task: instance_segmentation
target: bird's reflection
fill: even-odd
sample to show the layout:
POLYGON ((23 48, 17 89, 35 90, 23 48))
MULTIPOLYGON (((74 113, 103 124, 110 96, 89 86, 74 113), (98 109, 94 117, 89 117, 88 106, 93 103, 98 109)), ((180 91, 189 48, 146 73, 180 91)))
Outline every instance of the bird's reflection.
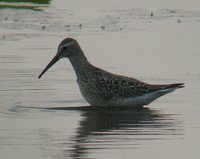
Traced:
POLYGON ((120 143, 126 144, 127 140, 134 142, 134 140, 138 139, 139 136, 141 140, 143 136, 151 138, 151 136, 154 136, 167 135, 175 135, 176 133, 175 125, 176 123, 169 114, 162 114, 157 111, 146 108, 132 109, 110 108, 86 107, 82 107, 81 109, 79 108, 76 110, 80 110, 82 118, 76 131, 76 134, 72 138, 74 144, 70 146, 72 146, 70 151, 65 151, 65 155, 70 155, 71 158, 83 158, 88 156, 91 149, 101 149, 103 144, 106 149, 106 146, 109 142, 109 141, 113 142, 113 139, 116 144, 117 137, 120 136, 120 143), (100 140, 103 138, 103 141, 100 140), (101 147, 98 146, 101 145, 101 147))
POLYGON ((122 130, 127 129, 133 127, 138 127, 142 126, 143 127, 148 125, 144 124, 145 121, 151 122, 154 122, 155 118, 159 117, 160 116, 153 111, 147 108, 133 109, 123 109, 117 108, 113 109, 93 108, 91 109, 86 111, 82 111, 82 115, 83 119, 84 120, 80 121, 80 126, 77 132, 78 136, 76 137, 85 137, 91 134, 103 132, 118 130, 122 130))

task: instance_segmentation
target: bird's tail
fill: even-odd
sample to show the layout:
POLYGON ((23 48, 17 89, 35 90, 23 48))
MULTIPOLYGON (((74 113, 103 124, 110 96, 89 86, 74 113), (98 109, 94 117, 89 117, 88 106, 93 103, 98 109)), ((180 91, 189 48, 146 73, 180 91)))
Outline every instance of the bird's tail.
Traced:
POLYGON ((150 85, 150 89, 152 92, 157 91, 165 91, 163 92, 167 91, 171 92, 179 88, 183 88, 184 87, 184 83, 174 83, 172 84, 168 84, 154 85, 150 85))
POLYGON ((163 85, 164 90, 165 89, 171 89, 169 88, 176 89, 185 87, 184 84, 185 83, 173 83, 175 84, 171 84, 163 85))

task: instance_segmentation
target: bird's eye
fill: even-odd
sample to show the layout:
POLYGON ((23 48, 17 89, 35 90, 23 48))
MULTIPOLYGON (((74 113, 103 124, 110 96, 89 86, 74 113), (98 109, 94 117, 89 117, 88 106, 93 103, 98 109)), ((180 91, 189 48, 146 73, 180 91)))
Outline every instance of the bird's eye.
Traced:
POLYGON ((62 50, 65 51, 69 48, 66 47, 63 47, 62 50))

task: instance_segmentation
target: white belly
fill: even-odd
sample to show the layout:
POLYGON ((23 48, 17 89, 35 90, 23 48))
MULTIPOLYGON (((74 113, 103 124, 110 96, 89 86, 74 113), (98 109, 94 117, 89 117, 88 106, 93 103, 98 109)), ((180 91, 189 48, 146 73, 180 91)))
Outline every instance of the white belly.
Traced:
POLYGON ((161 90, 154 92, 145 94, 141 96, 132 97, 124 98, 119 98, 110 103, 111 105, 109 106, 118 106, 122 107, 120 106, 134 107, 138 107, 150 104, 151 103, 158 98, 166 94, 174 91, 175 90, 174 88, 170 88, 170 89, 161 90))

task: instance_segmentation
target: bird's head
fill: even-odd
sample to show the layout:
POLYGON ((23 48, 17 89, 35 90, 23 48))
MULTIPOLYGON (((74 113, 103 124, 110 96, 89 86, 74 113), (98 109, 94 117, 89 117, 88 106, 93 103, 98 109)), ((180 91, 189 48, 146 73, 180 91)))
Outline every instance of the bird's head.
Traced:
POLYGON ((80 53, 82 53, 81 49, 78 43, 75 39, 69 38, 65 38, 67 39, 61 40, 63 41, 59 44, 57 52, 55 56, 45 68, 38 77, 38 78, 42 78, 40 77, 52 66, 59 60, 62 58, 66 57, 67 58, 72 58, 76 56, 80 53))
POLYGON ((79 45, 77 41, 75 39, 69 38, 65 38, 67 39, 62 40, 58 47, 58 50, 56 56, 60 57, 58 58, 60 59, 64 57, 68 57, 66 58, 72 57, 77 55, 80 51, 81 50, 79 45))

